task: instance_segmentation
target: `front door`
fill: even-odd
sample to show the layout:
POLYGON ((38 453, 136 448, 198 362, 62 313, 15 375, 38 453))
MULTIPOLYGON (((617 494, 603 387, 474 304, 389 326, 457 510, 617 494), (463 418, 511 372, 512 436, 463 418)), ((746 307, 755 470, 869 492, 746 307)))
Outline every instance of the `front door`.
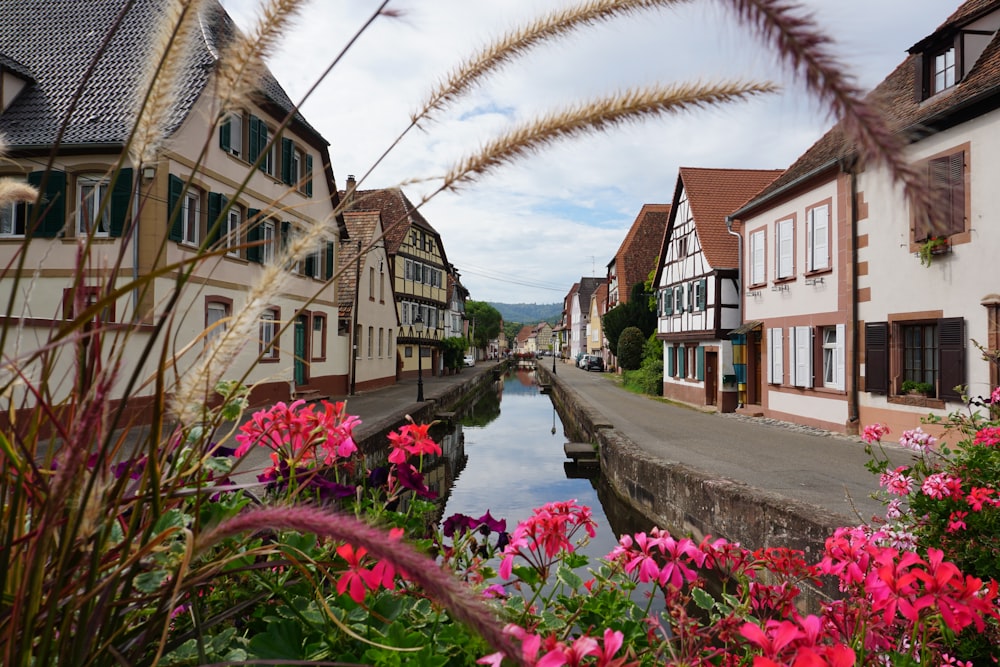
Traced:
POLYGON ((297 386, 303 386, 308 382, 307 365, 307 315, 299 315, 296 319, 294 327, 294 363, 293 367, 294 381, 297 386))
POLYGON ((748 393, 747 404, 760 404, 763 391, 762 380, 762 329, 759 327, 747 333, 747 389, 748 393))
POLYGON ((717 366, 718 362, 718 353, 714 351, 705 351, 705 375, 706 405, 717 406, 718 396, 717 366))

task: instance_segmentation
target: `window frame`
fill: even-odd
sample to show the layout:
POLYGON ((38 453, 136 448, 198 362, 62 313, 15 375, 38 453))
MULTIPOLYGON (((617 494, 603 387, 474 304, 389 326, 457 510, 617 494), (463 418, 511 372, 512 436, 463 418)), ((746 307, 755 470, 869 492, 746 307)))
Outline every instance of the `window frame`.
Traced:
POLYGON ((259 321, 259 362, 264 363, 271 363, 280 361, 280 339, 281 323, 280 307, 269 307, 262 312, 259 321), (269 350, 266 346, 273 341, 269 350), (267 329, 270 329, 270 336, 267 335, 267 329))
POLYGON ((781 282, 795 279, 795 215, 780 219, 775 222, 775 273, 774 282, 781 282), (787 265, 784 261, 787 257, 787 265))
MULTIPOLYGON (((938 229, 931 226, 931 221, 921 217, 911 210, 910 251, 917 254, 922 244, 929 238, 937 236, 946 236, 951 246, 971 242, 972 238, 971 225, 971 172, 972 158, 970 142, 965 142, 924 157, 916 164, 924 171, 929 189, 947 188, 946 202, 942 202, 949 210, 938 218, 948 218, 944 228, 938 229), (950 172, 955 168, 961 167, 961 175, 959 179, 950 178, 947 184, 935 183, 935 165, 943 165, 947 160, 949 176, 955 176, 950 172), (962 219, 960 224, 956 221, 960 211, 962 219)), ((938 169, 938 174, 945 170, 938 169)))
POLYGON ((227 256, 234 257, 241 257, 242 233, 242 220, 243 218, 242 207, 237 204, 233 203, 227 211, 226 234, 227 256), (234 217, 235 215, 235 230, 233 227, 234 217))
MULTIPOLYGON (((87 173, 76 176, 76 235, 81 236, 89 236, 91 232, 87 225, 85 225, 83 215, 86 208, 84 204, 84 187, 97 188, 98 197, 93 206, 93 215, 101 214, 100 223, 106 227, 105 231, 97 230, 93 232, 94 238, 111 238, 111 186, 110 179, 105 175, 87 173)), ((98 221, 88 217, 87 222, 93 224, 98 221)))
POLYGON ((228 319, 232 317, 233 299, 214 295, 205 297, 205 314, 204 339, 206 346, 218 335, 223 334, 228 328, 228 319), (217 310, 221 309, 223 314, 221 318, 211 321, 209 315, 212 310, 217 310), (209 328, 215 323, 213 322, 223 321, 223 325, 210 332, 209 328))
POLYGON ((765 285, 767 281, 766 259, 767 237, 767 231, 765 227, 754 231, 749 234, 750 278, 750 287, 765 285))
POLYGON ((956 385, 964 386, 968 380, 966 364, 969 335, 964 317, 944 317, 939 310, 926 312, 891 314, 886 322, 865 322, 865 392, 886 395, 889 403, 909 403, 914 400, 928 407, 944 407, 946 401, 962 401, 961 392, 954 389, 956 385), (906 369, 904 329, 908 327, 936 325, 937 347, 935 386, 936 397, 907 397, 901 393, 901 385, 906 376, 906 369))
POLYGON ((274 220, 266 219, 260 223, 260 240, 262 243, 260 247, 260 255, 262 264, 269 265, 273 263, 276 254, 275 247, 277 232, 277 226, 274 220))
POLYGON ((0 238, 8 239, 11 238, 22 238, 25 236, 27 227, 27 205, 23 202, 10 202, 7 204, 0 206, 0 238), (10 224, 11 230, 6 233, 3 229, 3 223, 5 220, 10 224))
POLYGON ((808 275, 832 270, 833 266, 832 259, 832 228, 831 221, 832 201, 829 199, 806 209, 806 271, 808 275), (825 214, 824 230, 817 235, 817 215, 822 210, 825 214), (823 257, 821 266, 817 261, 817 256, 822 251, 823 257), (818 239, 822 239, 822 243, 817 243, 818 239))
POLYGON ((326 313, 313 312, 311 317, 312 321, 311 332, 313 340, 310 349, 313 355, 312 361, 325 361, 327 353, 327 331, 328 321, 326 313))
POLYGON ((822 362, 822 379, 821 386, 825 388, 843 391, 846 387, 846 356, 845 352, 846 340, 846 326, 842 324, 819 326, 818 344, 821 350, 822 362), (831 331, 833 335, 833 341, 828 341, 827 335, 831 331))

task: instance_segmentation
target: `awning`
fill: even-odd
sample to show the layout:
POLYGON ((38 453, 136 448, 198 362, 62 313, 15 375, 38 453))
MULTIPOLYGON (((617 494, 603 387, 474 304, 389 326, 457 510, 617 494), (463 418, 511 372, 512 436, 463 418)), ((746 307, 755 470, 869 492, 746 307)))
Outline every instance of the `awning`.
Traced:
POLYGON ((729 337, 748 333, 762 326, 763 321, 757 320, 744 322, 741 326, 734 329, 729 332, 729 337))

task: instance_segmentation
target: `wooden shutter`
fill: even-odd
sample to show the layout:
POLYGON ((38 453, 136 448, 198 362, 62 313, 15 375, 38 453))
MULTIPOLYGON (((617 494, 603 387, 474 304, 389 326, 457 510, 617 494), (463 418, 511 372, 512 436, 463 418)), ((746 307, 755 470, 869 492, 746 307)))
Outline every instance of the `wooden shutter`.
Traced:
POLYGON ((865 323, 865 391, 872 393, 888 394, 889 384, 889 324, 884 322, 865 323))
POLYGON ((704 381, 704 353, 705 349, 702 345, 696 348, 696 379, 700 381, 704 381))
POLYGON ((315 273, 315 262, 316 258, 314 254, 311 253, 305 257, 304 266, 304 271, 305 275, 309 277, 313 277, 315 273))
POLYGON ((208 196, 208 216, 205 246, 213 246, 219 241, 223 224, 221 217, 226 204, 226 200, 221 194, 210 192, 208 196))
POLYGON ((815 270, 830 268, 829 255, 829 209, 825 205, 811 210, 810 214, 811 218, 808 228, 809 239, 807 239, 807 245, 810 254, 808 270, 815 270))
POLYGON ((294 153, 294 144, 292 140, 284 137, 281 138, 281 176, 282 182, 288 185, 295 185, 295 177, 292 171, 292 165, 294 153))
POLYGON ((685 370, 685 366, 687 349, 684 345, 677 347, 677 362, 678 376, 682 378, 686 377, 685 370))
POLYGON ((766 282, 765 269, 765 235, 762 230, 751 235, 752 272, 751 279, 751 284, 760 284, 766 282))
POLYGON ((129 220, 132 207, 132 196, 133 170, 129 168, 123 168, 118 171, 113 184, 110 203, 110 237, 121 237, 127 220, 129 220))
POLYGON ((168 237, 171 241, 181 242, 183 237, 183 222, 180 208, 182 195, 184 188, 184 182, 181 178, 169 173, 168 180, 168 218, 170 222, 170 226, 168 237))
POLYGON ((784 360, 783 345, 783 330, 781 327, 768 329, 769 352, 768 369, 768 382, 774 384, 782 384, 784 379, 783 360, 784 360))
POLYGON ((44 178, 46 187, 42 193, 40 211, 36 212, 33 205, 27 209, 26 232, 29 236, 48 238, 56 238, 62 231, 66 221, 67 180, 65 172, 52 170, 48 172, 42 171, 29 172, 27 179, 28 183, 40 189, 44 178), (35 225, 33 229, 27 228, 33 220, 35 225))
POLYGON ((333 277, 335 268, 334 246, 334 242, 327 242, 326 247, 326 263, 325 276, 328 281, 333 277))
POLYGON ((965 151, 959 151, 948 156, 949 162, 948 166, 949 176, 950 214, 948 218, 949 226, 942 232, 946 235, 961 233, 965 231, 965 151))
POLYGON ((813 331, 811 327, 805 326, 790 328, 794 358, 792 371, 794 378, 793 385, 803 387, 812 387, 813 349, 813 331))
POLYGON ((837 336, 835 355, 836 356, 835 379, 838 388, 846 390, 846 327, 843 323, 836 325, 836 338, 837 336))
POLYGON ((789 219, 777 222, 777 244, 776 253, 777 257, 776 278, 779 279, 790 277, 793 272, 793 221, 789 219))
POLYGON ((311 155, 307 154, 305 156, 305 173, 306 177, 304 190, 306 195, 310 197, 313 195, 313 184, 312 179, 313 163, 313 159, 311 155))
POLYGON ((219 145, 221 149, 227 152, 231 152, 231 138, 232 124, 230 119, 226 118, 220 125, 219 130, 219 145))
POLYGON ((262 263, 263 254, 262 249, 258 244, 261 239, 261 228, 262 222, 259 218, 259 209, 247 209, 247 243, 248 245, 246 253, 247 259, 251 262, 262 263))
POLYGON ((697 282, 697 288, 696 293, 698 297, 698 301, 697 308, 702 311, 707 310, 707 279, 704 278, 697 282))
POLYGON ((693 312, 695 308, 695 302, 696 298, 695 289, 695 283, 689 283, 687 287, 687 298, 688 312, 693 312))
POLYGON ((964 318, 945 318, 938 320, 938 358, 939 378, 938 397, 947 400, 961 400, 961 395, 964 389, 965 379, 965 351, 964 318))
POLYGON ((251 163, 256 162, 264 146, 260 142, 259 130, 264 121, 251 114, 249 118, 248 139, 248 159, 251 163))
POLYGON ((667 345, 665 346, 667 361, 667 376, 674 377, 675 360, 676 352, 676 347, 667 345))
POLYGON ((662 296, 663 304, 663 315, 672 315, 674 311, 673 296, 672 290, 665 290, 661 292, 662 296))

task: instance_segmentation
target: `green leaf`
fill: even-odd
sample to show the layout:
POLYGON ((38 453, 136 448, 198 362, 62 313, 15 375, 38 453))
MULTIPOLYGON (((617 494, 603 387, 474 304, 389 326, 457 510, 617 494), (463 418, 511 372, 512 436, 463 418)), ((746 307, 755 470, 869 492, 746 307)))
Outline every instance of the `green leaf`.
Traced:
POLYGON ((143 593, 150 593, 158 589, 166 579, 168 575, 167 570, 155 570, 155 571, 143 573, 135 577, 135 585, 138 590, 143 593))
POLYGON ((190 517, 186 515, 178 509, 173 509, 160 516, 154 527, 154 533, 159 534, 171 528, 182 528, 190 521, 190 517))
POLYGON ((574 590, 575 590, 582 586, 582 579, 578 574, 568 567, 561 565, 557 572, 557 580, 574 590))
POLYGON ((703 610, 711 610, 715 605, 715 601, 713 597, 703 589, 699 588, 695 588, 690 591, 696 605, 703 610))
POLYGON ((306 657, 303 652, 303 637, 302 630, 298 623, 288 619, 284 619, 267 624, 266 631, 251 638, 250 643, 250 650, 254 658, 301 660, 306 657))

